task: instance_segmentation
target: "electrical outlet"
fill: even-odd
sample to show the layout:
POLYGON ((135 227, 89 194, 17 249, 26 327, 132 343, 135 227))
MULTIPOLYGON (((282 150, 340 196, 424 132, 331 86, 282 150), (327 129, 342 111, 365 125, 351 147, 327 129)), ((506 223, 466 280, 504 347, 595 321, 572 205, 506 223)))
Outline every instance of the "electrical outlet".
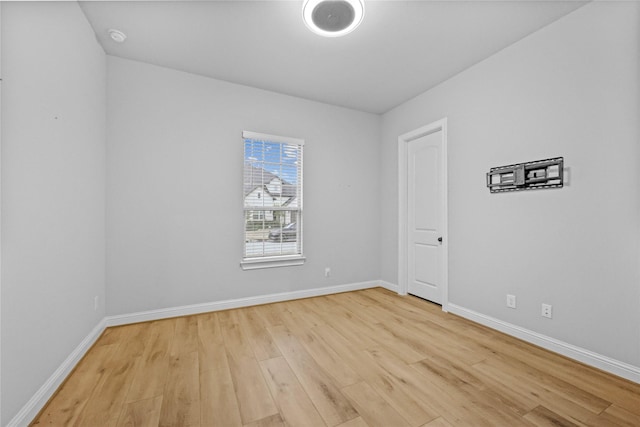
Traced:
POLYGON ((94 298, 94 311, 97 311, 99 303, 99 298, 100 297, 96 296, 94 298))
POLYGON ((330 267, 326 267, 324 272, 325 276, 326 277, 330 277, 331 275, 331 269, 330 267))
POLYGON ((542 316, 548 318, 552 318, 552 305, 548 304, 542 304, 541 313, 542 316))
POLYGON ((507 294, 506 301, 506 303, 507 307, 515 309, 516 307, 516 297, 515 295, 507 294))

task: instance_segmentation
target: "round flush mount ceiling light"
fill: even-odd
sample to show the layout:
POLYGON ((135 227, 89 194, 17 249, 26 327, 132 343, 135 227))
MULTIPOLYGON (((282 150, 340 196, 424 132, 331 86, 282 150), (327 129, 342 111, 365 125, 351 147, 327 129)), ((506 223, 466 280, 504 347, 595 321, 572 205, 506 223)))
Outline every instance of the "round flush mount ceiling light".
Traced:
POLYGON ((122 43, 126 40, 127 36, 122 32, 118 30, 114 29, 109 29, 107 32, 112 40, 118 43, 122 43))
POLYGON ((364 0, 304 0, 302 11, 304 21, 307 27, 316 34, 326 37, 337 37, 345 35, 354 30, 362 21, 364 14, 364 0))

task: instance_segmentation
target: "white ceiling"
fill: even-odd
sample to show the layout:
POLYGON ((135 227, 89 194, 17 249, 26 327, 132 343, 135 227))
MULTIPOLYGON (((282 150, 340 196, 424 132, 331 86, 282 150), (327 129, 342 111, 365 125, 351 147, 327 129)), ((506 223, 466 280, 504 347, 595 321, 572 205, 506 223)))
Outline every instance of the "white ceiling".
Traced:
POLYGON ((373 113, 382 113, 419 94, 585 4, 577 1, 365 1, 365 17, 360 27, 350 34, 340 38, 324 38, 310 32, 301 20, 302 1, 97 1, 81 2, 81 6, 106 52, 111 55, 132 59, 227 81, 373 113), (121 30, 129 36, 124 44, 117 44, 109 39, 106 31, 110 28, 121 30))

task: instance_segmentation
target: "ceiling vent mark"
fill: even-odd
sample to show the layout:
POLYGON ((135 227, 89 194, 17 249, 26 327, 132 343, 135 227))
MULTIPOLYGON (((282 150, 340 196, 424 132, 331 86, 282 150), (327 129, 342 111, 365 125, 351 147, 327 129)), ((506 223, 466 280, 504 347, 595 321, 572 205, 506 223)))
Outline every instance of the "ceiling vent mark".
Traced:
POLYGON ((114 29, 109 29, 107 32, 112 40, 117 43, 123 43, 127 38, 126 34, 125 34, 121 31, 114 29))

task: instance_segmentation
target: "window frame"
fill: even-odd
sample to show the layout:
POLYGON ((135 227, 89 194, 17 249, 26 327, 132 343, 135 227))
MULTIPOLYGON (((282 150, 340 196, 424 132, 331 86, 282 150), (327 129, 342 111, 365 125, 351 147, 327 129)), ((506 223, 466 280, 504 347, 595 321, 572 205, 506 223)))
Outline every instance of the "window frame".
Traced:
POLYGON ((243 223, 243 233, 242 256, 240 264, 243 270, 249 270, 278 267, 293 266, 303 265, 306 260, 304 254, 303 245, 304 241, 303 236, 303 182, 304 160, 303 152, 304 144, 304 140, 299 138, 286 137, 273 135, 250 131, 242 131, 243 155, 243 196, 242 201, 243 223), (300 164, 298 167, 298 181, 297 186, 299 193, 298 205, 297 209, 284 209, 281 207, 269 207, 268 209, 256 207, 248 207, 245 205, 244 182, 245 162, 244 145, 247 139, 266 141, 272 143, 294 145, 299 146, 299 154, 300 164), (295 254, 279 255, 271 255, 247 257, 246 255, 247 211, 260 210, 264 212, 268 210, 277 211, 286 211, 297 212, 297 234, 299 241, 299 253, 295 254))

